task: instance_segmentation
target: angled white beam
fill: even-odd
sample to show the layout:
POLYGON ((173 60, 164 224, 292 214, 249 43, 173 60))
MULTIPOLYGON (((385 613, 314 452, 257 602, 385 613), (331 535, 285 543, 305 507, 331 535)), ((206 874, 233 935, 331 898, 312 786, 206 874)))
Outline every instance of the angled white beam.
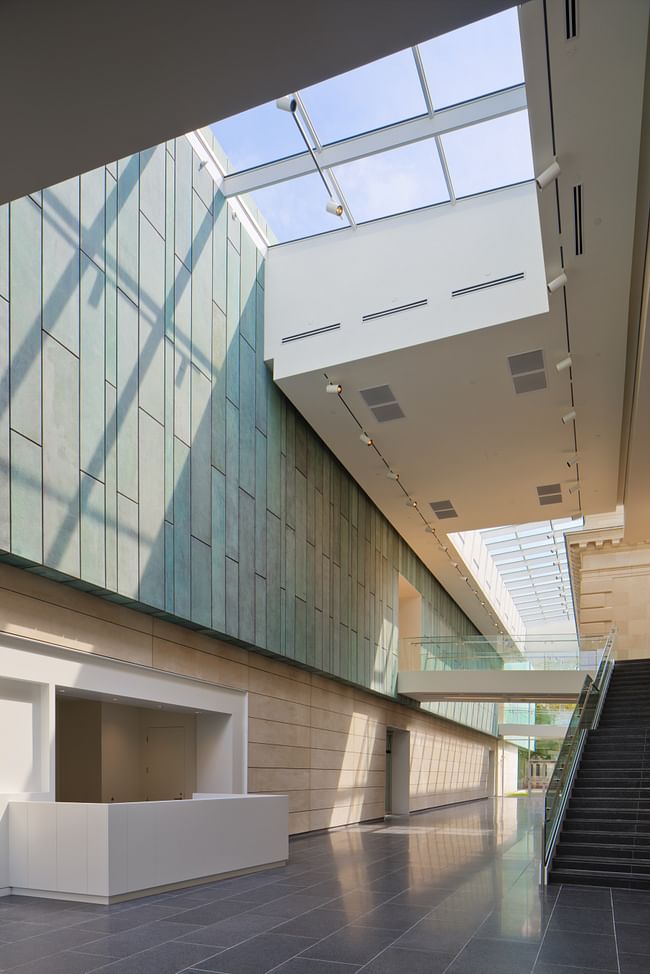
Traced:
MULTIPOLYGON (((316 153, 321 168, 326 169, 405 145, 442 135, 448 132, 526 109, 525 85, 521 85, 436 112, 433 116, 425 115, 325 146, 316 153)), ((315 171, 314 163, 309 153, 305 152, 252 169, 225 176, 220 190, 227 197, 238 195, 305 175, 315 171)))

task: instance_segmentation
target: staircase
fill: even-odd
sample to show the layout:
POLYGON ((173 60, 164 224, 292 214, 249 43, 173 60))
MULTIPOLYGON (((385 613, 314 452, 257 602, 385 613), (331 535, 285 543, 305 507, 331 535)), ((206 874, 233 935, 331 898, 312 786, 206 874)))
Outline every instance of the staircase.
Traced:
POLYGON ((650 889, 650 660, 616 662, 598 728, 589 732, 574 783, 549 877, 549 882, 593 885, 633 889, 650 889))

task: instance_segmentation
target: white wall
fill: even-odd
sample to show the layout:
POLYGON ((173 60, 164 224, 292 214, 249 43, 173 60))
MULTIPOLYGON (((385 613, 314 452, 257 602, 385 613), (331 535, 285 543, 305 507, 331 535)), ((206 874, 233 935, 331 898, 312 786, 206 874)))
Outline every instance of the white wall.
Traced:
POLYGON ((524 623, 508 589, 479 531, 449 533, 448 537, 468 571, 474 579, 483 593, 486 602, 490 604, 499 618, 505 631, 516 640, 525 638, 527 627, 524 623))
POLYGON ((0 676, 0 794, 42 791, 42 708, 43 684, 6 679, 0 676))
POLYGON ((226 793, 235 790, 233 776, 234 765, 233 758, 233 732, 232 719, 222 714, 203 714, 197 716, 196 727, 196 790, 205 793, 226 793))
POLYGON ((518 790, 518 771, 519 749, 514 745, 503 741, 499 741, 498 756, 496 791, 498 796, 503 796, 518 790))
POLYGON ((536 190, 532 182, 445 205, 421 210, 347 230, 273 247, 268 253, 265 294, 265 359, 274 361, 275 379, 304 373, 546 312, 548 305, 536 190), (525 279, 452 299, 451 291, 520 272, 525 273, 525 279), (368 323, 361 322, 364 315, 427 298, 428 306, 368 323), (339 322, 340 330, 282 345, 283 337, 339 322))

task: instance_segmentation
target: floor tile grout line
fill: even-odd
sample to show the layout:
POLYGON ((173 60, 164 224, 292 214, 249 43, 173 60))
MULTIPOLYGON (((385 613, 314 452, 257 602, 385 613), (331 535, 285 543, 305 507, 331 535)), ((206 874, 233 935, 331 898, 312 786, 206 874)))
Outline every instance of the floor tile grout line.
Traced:
POLYGON ((612 913, 612 921, 614 933, 614 937, 616 957, 617 967, 618 974, 621 974, 619 950, 618 949, 618 941, 616 927, 616 923, 612 888, 610 886, 610 901, 612 913))
POLYGON ((534 974, 535 968, 537 967, 543 946, 547 936, 552 921, 553 915, 558 904, 562 891, 564 888, 564 884, 560 884, 560 887, 554 900, 550 915, 540 942, 536 956, 531 969, 531 974, 534 974))

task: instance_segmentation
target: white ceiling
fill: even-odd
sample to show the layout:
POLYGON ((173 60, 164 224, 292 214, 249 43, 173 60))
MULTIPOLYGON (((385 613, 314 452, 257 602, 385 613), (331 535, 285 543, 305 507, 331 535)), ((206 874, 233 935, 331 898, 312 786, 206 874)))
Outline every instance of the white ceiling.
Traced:
MULTIPOLYGON (((628 0, 616 5, 600 0, 581 5, 579 38, 567 42, 565 34, 565 4, 557 0, 547 3, 549 63, 541 1, 535 0, 521 9, 521 26, 534 157, 539 172, 557 154, 562 170, 559 182, 540 194, 540 216, 548 277, 556 276, 562 265, 562 249, 568 287, 550 296, 548 313, 341 365, 334 378, 343 385, 346 402, 443 539, 445 530, 461 531, 565 516, 579 509, 593 514, 616 506, 624 387, 629 287, 634 231, 648 8, 644 0, 628 0), (505 357, 533 349, 543 349, 549 389, 516 396, 505 357), (357 390, 388 383, 407 418, 378 425, 357 390), (539 506, 536 486, 576 480, 566 462, 577 446, 581 492, 552 507, 539 506), (573 186, 582 184, 584 255, 576 256, 574 247, 573 186), (450 498, 459 518, 437 522, 427 502, 450 498), (573 358, 573 371, 556 372, 553 364, 566 356, 569 347, 573 358), (577 414, 575 429, 560 419, 574 404, 577 414), (563 234, 558 233, 558 202, 563 234), (553 114, 548 89, 549 64, 553 114)), ((359 442, 358 430, 344 406, 325 391, 323 372, 312 372, 280 381, 285 392, 483 632, 494 631, 493 624, 448 554, 425 532, 422 519, 405 505, 403 492, 387 476, 378 456, 359 442)))

